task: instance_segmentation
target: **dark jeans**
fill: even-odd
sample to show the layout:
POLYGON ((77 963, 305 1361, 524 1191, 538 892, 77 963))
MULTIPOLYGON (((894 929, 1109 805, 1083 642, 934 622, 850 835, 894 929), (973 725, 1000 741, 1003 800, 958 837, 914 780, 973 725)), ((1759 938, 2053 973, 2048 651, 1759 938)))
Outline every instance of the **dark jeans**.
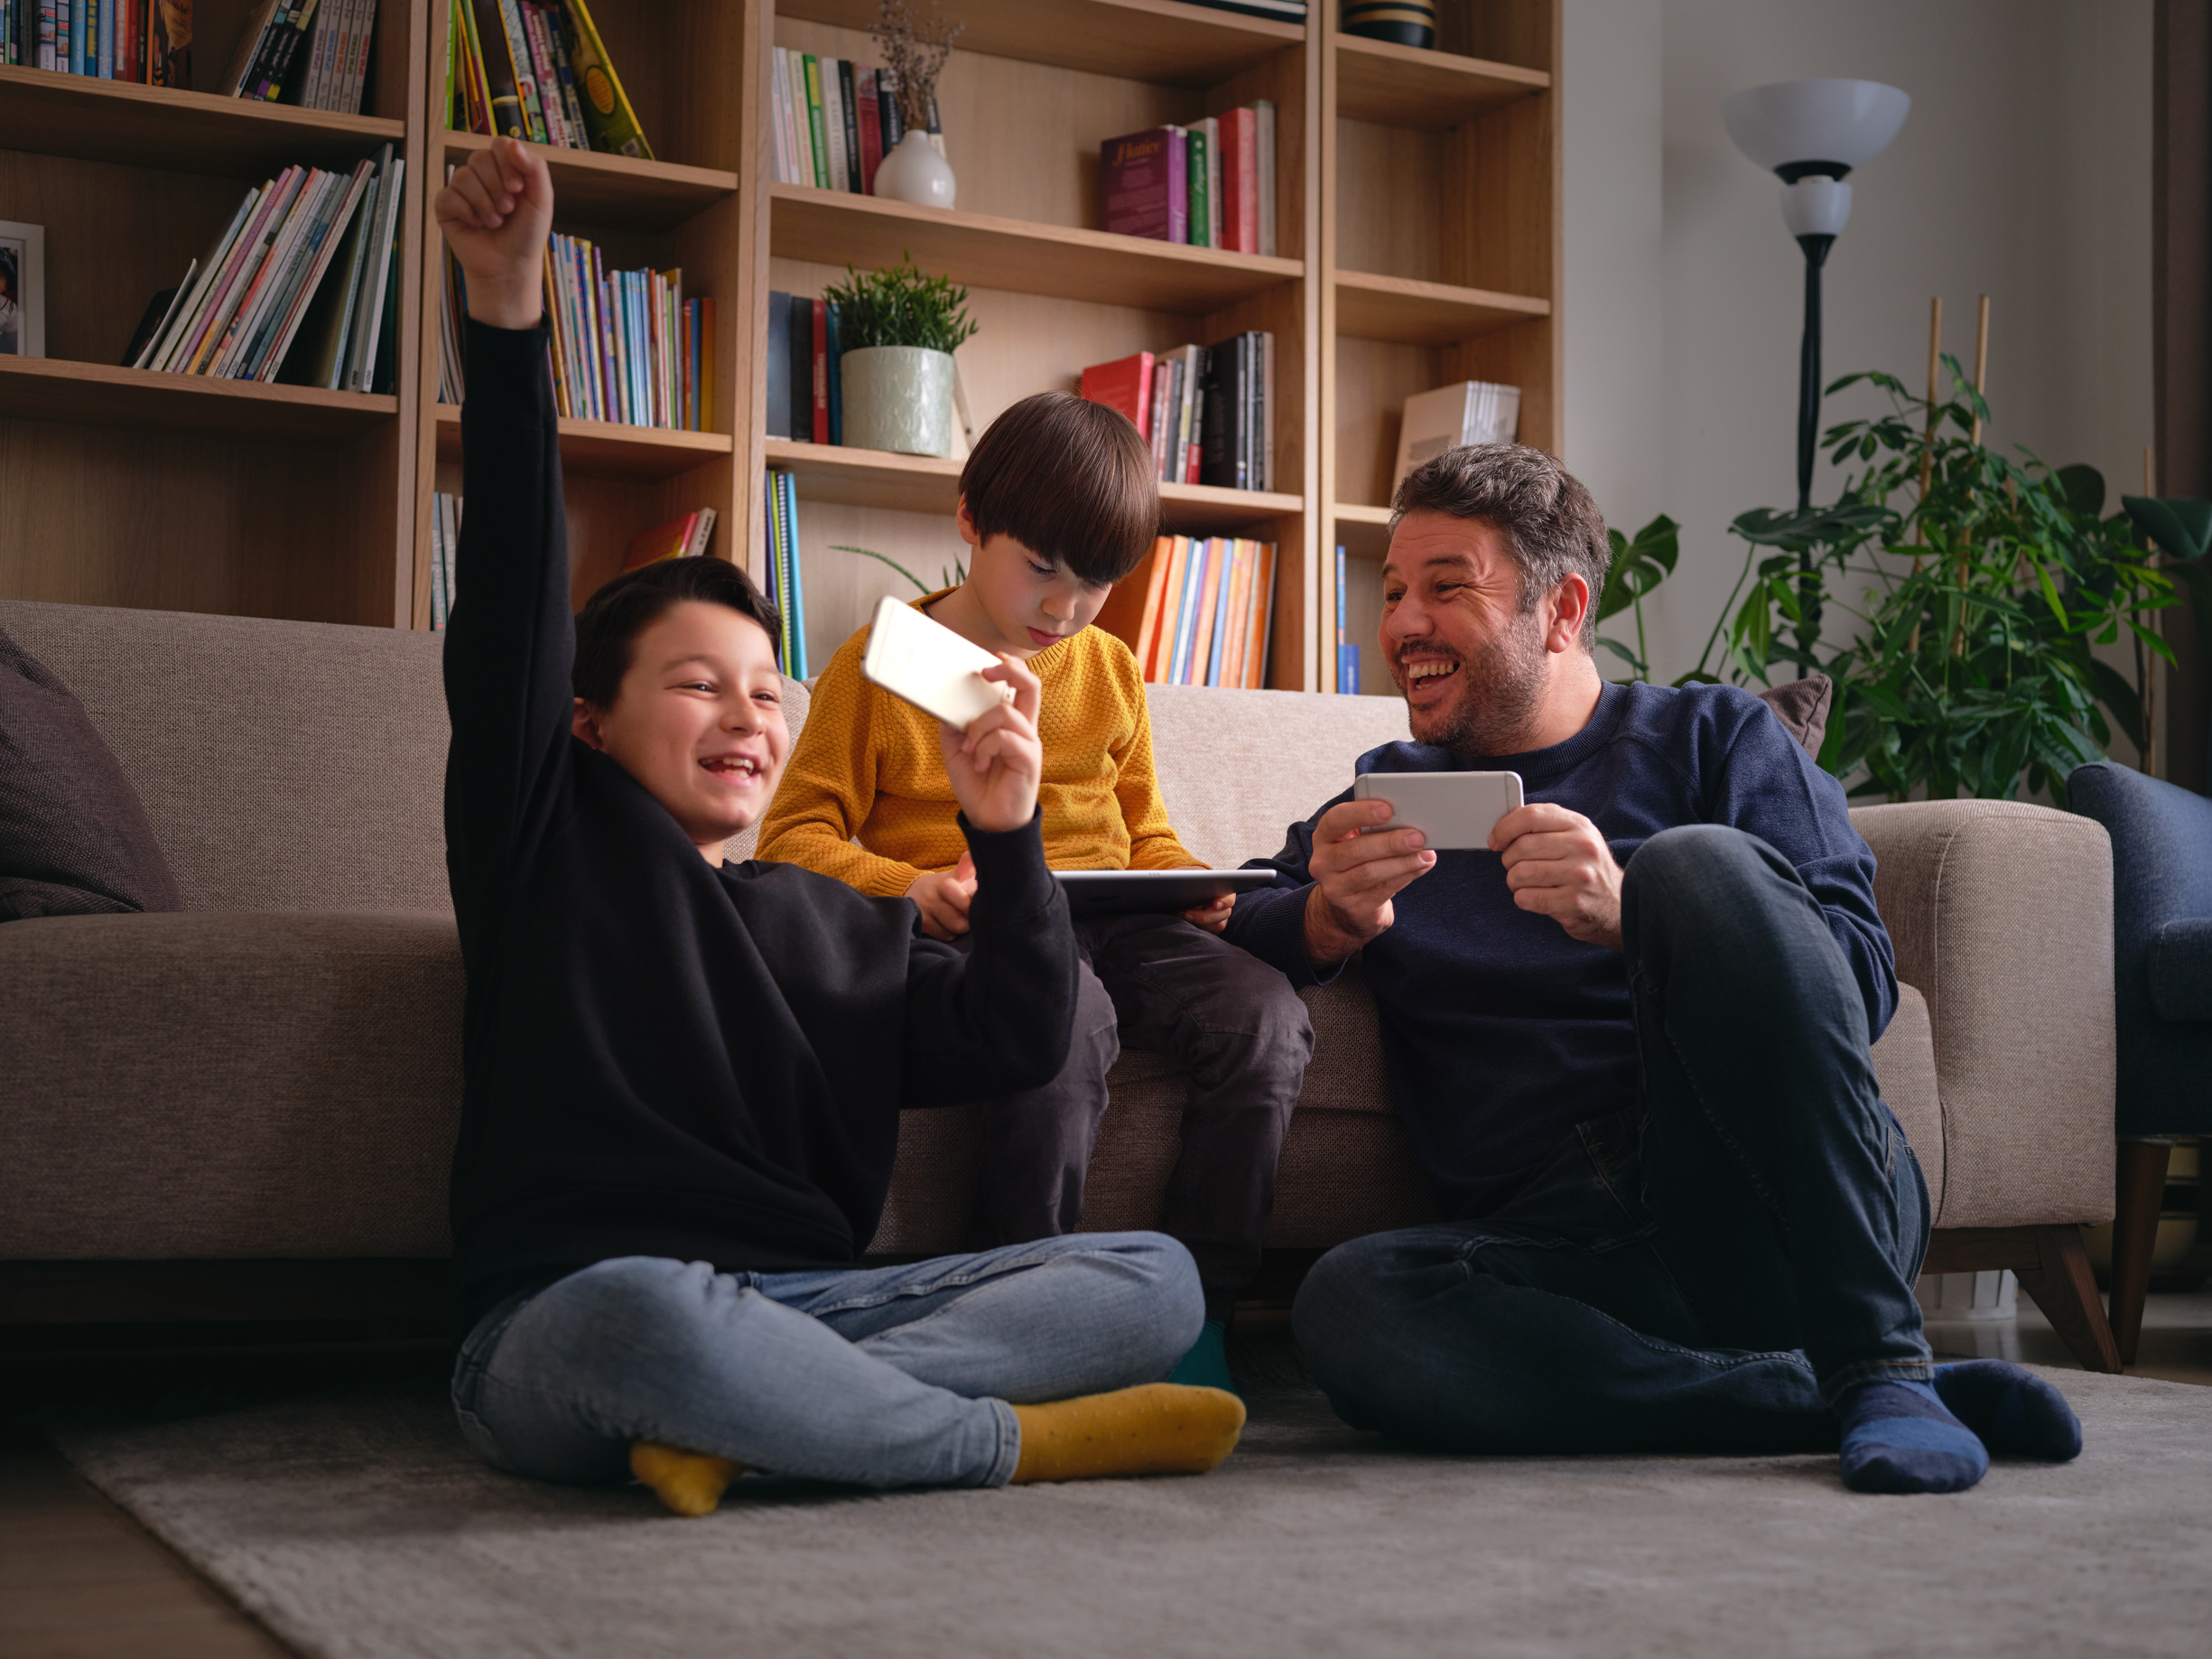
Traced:
POLYGON ((976 1245, 984 1249, 1070 1233, 1081 1221, 1086 1166, 1108 1099, 1105 1079, 1123 1044, 1175 1059, 1190 1078, 1180 1152, 1167 1188, 1159 1229, 1186 1245, 1198 1264, 1209 1318, 1224 1319, 1259 1264, 1262 1237, 1274 1198, 1278 1157, 1314 1043, 1304 1005, 1281 972, 1176 917, 1152 915, 1083 919, 1074 926, 1083 962, 1075 1026, 1068 1059, 1059 1075, 1040 1088, 987 1103, 983 1122, 976 1245))
POLYGON ((1640 1096, 1630 1110, 1582 1124, 1515 1196, 1490 1216, 1360 1238, 1324 1256, 1297 1296, 1294 1326, 1308 1367, 1346 1421, 1431 1447, 1500 1452, 1824 1449, 1837 1442, 1829 1401, 1869 1378, 1927 1379, 1931 1368, 1912 1287, 1929 1237, 1927 1188, 1897 1122, 1875 1092, 1862 995, 1818 907, 1790 865, 1761 841, 1721 825, 1665 831, 1635 853, 1625 873, 1623 927, 1641 1069, 1640 1096))

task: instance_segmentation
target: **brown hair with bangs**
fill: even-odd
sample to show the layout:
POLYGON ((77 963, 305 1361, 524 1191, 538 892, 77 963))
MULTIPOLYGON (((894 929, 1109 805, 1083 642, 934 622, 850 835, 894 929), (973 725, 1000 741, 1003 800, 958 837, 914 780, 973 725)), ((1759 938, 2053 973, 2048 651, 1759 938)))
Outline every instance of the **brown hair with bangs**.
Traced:
POLYGON ((1008 408, 983 434, 962 470, 959 488, 978 536, 1008 535, 1037 555, 1055 560, 1085 582, 1104 585, 1118 582, 1134 568, 1158 534, 1159 499, 1151 450, 1127 417, 1109 407, 1061 391, 1031 396, 1008 408))

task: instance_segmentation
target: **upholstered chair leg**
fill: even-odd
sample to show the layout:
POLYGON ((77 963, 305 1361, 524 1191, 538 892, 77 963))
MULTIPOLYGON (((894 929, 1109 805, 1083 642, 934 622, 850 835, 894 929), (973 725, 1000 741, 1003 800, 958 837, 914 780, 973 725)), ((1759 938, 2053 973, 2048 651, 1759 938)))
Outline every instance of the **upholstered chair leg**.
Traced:
POLYGON ((2110 1280, 2110 1323, 2123 1365, 2133 1365, 2136 1357, 2170 1148, 2163 1142, 2123 1141, 2117 1150, 2116 1207, 2110 1280))
POLYGON ((2035 1226, 2036 1265, 2017 1270, 2020 1281, 2077 1360, 2088 1371, 2117 1374, 2122 1368, 2116 1345, 2096 1291, 2093 1271, 2077 1226, 2035 1226))

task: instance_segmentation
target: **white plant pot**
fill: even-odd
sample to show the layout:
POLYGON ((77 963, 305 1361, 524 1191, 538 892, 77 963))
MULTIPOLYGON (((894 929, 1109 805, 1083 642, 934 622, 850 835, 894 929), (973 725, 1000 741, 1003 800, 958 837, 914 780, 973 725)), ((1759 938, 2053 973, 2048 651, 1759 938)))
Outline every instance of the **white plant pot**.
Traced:
POLYGON ((845 351, 841 359, 842 438, 846 446, 942 458, 951 457, 953 359, 950 354, 922 348, 888 346, 845 351))
POLYGON ((956 179, 947 162, 921 129, 909 128, 893 152, 880 162, 875 176, 875 195, 927 207, 949 210, 955 206, 956 179))

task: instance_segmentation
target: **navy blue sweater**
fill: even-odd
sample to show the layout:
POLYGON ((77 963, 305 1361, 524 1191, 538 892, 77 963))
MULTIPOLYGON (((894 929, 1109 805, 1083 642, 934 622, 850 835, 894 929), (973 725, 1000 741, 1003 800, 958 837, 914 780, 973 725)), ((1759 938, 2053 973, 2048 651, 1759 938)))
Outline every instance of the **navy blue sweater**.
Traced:
MULTIPOLYGON (((1638 1066, 1625 960, 1608 948, 1575 942, 1556 921, 1515 906, 1499 855, 1486 851, 1440 851, 1436 867, 1397 894, 1394 926, 1363 948, 1361 960, 1377 1001, 1391 1088, 1415 1151, 1449 1214, 1474 1216, 1496 1207, 1576 1123, 1628 1107, 1634 1100, 1638 1066)), ((1892 947, 1874 905, 1873 853, 1850 824, 1840 783, 1818 769, 1762 702, 1736 687, 1607 685, 1586 727, 1566 741, 1537 752, 1472 760, 1419 743, 1389 743, 1359 758, 1355 772, 1519 771, 1527 800, 1557 803, 1593 820, 1622 865, 1652 834, 1699 822, 1732 825, 1761 838, 1792 863, 1823 909, 1864 996, 1870 1040, 1885 1028, 1897 1001, 1892 947)), ((1326 982, 1340 970, 1309 964, 1302 930, 1315 813, 1292 828, 1279 854, 1251 865, 1278 871, 1275 886, 1240 898, 1226 936, 1305 985, 1326 982)))

